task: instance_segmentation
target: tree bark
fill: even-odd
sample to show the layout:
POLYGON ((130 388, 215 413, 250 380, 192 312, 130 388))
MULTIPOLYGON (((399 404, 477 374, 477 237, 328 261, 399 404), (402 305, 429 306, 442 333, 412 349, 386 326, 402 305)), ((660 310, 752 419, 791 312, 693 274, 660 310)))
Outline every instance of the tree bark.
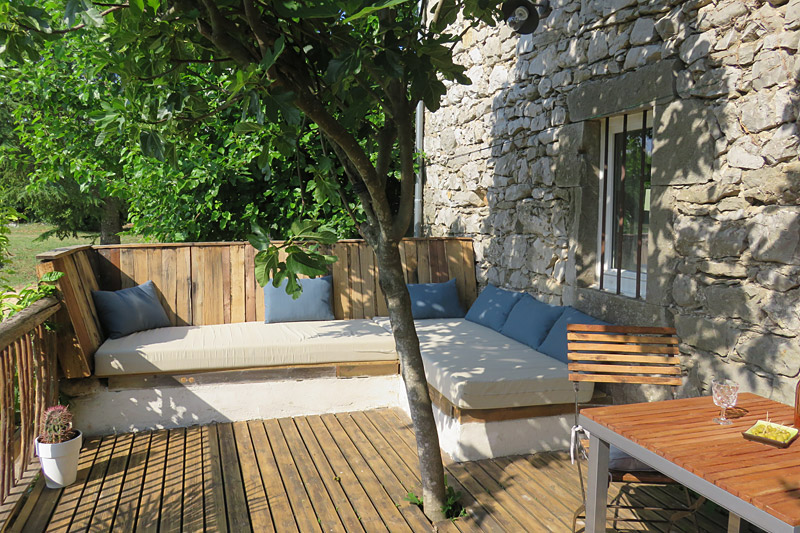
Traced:
POLYGON ((418 339, 411 310, 411 303, 404 277, 398 243, 392 240, 388 241, 379 237, 380 241, 374 248, 379 268, 379 283, 386 297, 388 310, 401 367, 401 372, 409 402, 410 413, 415 432, 422 484, 422 496, 425 514, 434 524, 445 519, 443 508, 445 501, 444 472, 437 430, 434 417, 418 339))
POLYGON ((118 199, 111 197, 106 197, 103 202, 101 217, 100 238, 100 244, 120 244, 120 238, 119 234, 122 230, 119 202, 118 199))

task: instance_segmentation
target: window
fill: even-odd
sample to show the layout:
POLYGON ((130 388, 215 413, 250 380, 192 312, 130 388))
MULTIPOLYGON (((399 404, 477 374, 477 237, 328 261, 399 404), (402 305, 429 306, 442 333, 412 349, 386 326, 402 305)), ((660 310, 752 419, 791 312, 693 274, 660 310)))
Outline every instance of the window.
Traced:
POLYGON ((604 119, 601 135, 602 166, 598 242, 598 276, 600 289, 636 298, 644 298, 646 290, 647 268, 647 248, 649 228, 651 160, 653 139, 652 126, 652 110, 648 109, 642 111, 604 119))

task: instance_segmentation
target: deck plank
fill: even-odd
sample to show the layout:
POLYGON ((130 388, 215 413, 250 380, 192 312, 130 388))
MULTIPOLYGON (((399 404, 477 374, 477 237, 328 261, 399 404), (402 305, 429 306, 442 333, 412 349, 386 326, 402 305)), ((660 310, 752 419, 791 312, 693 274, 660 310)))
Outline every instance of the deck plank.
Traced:
POLYGON ((295 424, 298 431, 319 475, 329 494, 341 521, 347 531, 353 533, 364 530, 360 520, 343 489, 339 479, 327 459, 316 437, 305 418, 296 418, 295 424))
POLYGON ((275 458, 277 466, 291 505, 300 532, 311 531, 317 532, 321 530, 316 513, 302 480, 277 420, 265 420, 264 424, 275 458))
POLYGON ((395 505, 401 503, 394 501, 384 488, 381 482, 361 456, 355 446, 340 425, 334 415, 327 414, 320 416, 321 420, 335 441, 350 467, 357 477, 364 488, 368 496, 375 506, 390 531, 412 531, 403 516, 395 505))
POLYGON ((165 472, 168 440, 168 430, 159 430, 152 434, 145 470, 144 480, 137 517, 136 528, 137 533, 141 533, 150 531, 155 532, 158 528, 161 509, 163 484, 165 472))
POLYGON ((227 515, 228 529, 232 532, 238 533, 252 530, 248 516, 247 504, 242 476, 236 452, 236 444, 232 424, 217 424, 222 472, 222 483, 225 493, 225 510, 227 515))
POLYGON ((184 531, 201 531, 204 526, 203 501, 204 493, 203 478, 203 464, 202 457, 203 453, 202 430, 200 426, 193 426, 186 429, 184 482, 183 501, 183 510, 182 527, 184 531))
POLYGON ((337 511, 329 494, 297 429, 293 419, 278 419, 281 429, 299 474, 311 500, 312 505, 318 518, 319 525, 323 531, 334 531, 343 533, 345 529, 338 515, 337 511))
POLYGON ((128 461, 117 510, 112 529, 114 531, 123 532, 132 531, 137 518, 145 470, 150 447, 152 432, 142 432, 135 435, 130 456, 128 461))
POLYGON ((220 456, 218 433, 216 425, 201 427, 203 453, 202 458, 203 478, 203 489, 204 521, 206 529, 223 533, 227 533, 227 517, 225 511, 224 489, 220 456))
POLYGON ((341 484, 343 490, 366 531, 389 531, 377 509, 367 494, 366 489, 359 481, 333 438, 330 434, 319 416, 306 417, 306 421, 319 443, 336 475, 335 480, 341 484))
POLYGON ((124 434, 115 439, 112 454, 101 490, 89 528, 93 530, 106 530, 111 529, 118 506, 125 473, 133 442, 133 434, 124 434))
POLYGON ((160 519, 159 532, 167 533, 180 532, 182 527, 182 511, 184 479, 185 438, 186 432, 185 428, 177 428, 169 431, 163 493, 162 509, 160 519))
MULTIPOLYGON (((86 439, 81 455, 77 482, 64 490, 47 490, 40 481, 20 504, 19 520, 6 525, 7 531, 272 531, 333 531, 337 532, 434 531, 420 509, 403 499, 408 492, 421 492, 416 443, 409 418, 399 409, 380 409, 372 411, 201 426, 86 439)), ((462 494, 467 516, 435 525, 439 531, 450 533, 476 533, 480 531, 570 531, 573 511, 581 500, 577 470, 562 451, 455 464, 443 453, 449 483, 462 494)), ((678 486, 639 486, 632 491, 615 482, 609 489, 609 497, 644 505, 674 504, 683 498, 678 486)), ((655 512, 623 510, 620 531, 666 531, 666 524, 626 522, 636 516, 653 517, 655 512)), ((724 530, 728 513, 711 507, 698 518, 702 530, 724 530)), ((695 531, 691 520, 681 519, 672 530, 678 532, 695 531)))
POLYGON ((252 439, 246 422, 235 422, 233 426, 245 492, 251 523, 253 530, 258 532, 274 531, 273 523, 267 501, 267 497, 259 470, 252 439))
POLYGON ((287 532, 297 532, 298 528, 294 518, 289 500, 282 483, 279 470, 263 422, 259 421, 249 421, 249 427, 263 484, 265 488, 268 503, 273 519, 275 530, 280 533, 287 532))

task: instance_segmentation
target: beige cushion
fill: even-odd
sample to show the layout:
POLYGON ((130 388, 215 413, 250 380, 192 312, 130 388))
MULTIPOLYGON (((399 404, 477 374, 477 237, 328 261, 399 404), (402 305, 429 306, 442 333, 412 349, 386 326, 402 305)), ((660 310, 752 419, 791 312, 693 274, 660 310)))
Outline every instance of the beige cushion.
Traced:
POLYGON ((100 376, 169 372, 183 372, 322 363, 396 360, 393 336, 383 328, 368 320, 336 320, 267 324, 256 322, 216 325, 161 328, 134 333, 123 338, 106 340, 95 353, 95 374, 100 376))
MULTIPOLYGON (((573 384, 568 379, 567 365, 530 348, 491 329, 463 319, 432 319, 415 321, 428 382, 457 407, 469 409, 483 409, 573 403, 575 399, 573 384)), ((580 383, 579 401, 586 402, 591 399, 593 388, 592 383, 580 383)))

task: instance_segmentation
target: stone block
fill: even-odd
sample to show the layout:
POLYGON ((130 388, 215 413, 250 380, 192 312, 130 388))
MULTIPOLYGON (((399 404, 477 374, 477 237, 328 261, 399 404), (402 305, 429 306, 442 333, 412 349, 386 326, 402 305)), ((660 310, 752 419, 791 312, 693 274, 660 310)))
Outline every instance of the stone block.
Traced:
POLYGON ((730 183, 714 183, 692 186, 681 190, 676 193, 676 199, 679 201, 703 204, 715 203, 724 198, 738 195, 740 191, 741 187, 736 184, 730 183))
POLYGON ((688 37, 679 48, 679 56, 685 64, 690 65, 695 62, 708 56, 716 40, 715 32, 713 30, 698 34, 694 34, 688 37))
POLYGON ((744 169, 758 169, 764 167, 764 159, 760 154, 760 148, 751 141, 750 138, 742 137, 732 146, 728 153, 728 164, 733 167, 744 169))
POLYGON ((655 101, 665 102, 676 96, 675 81, 676 73, 680 67, 680 62, 676 60, 663 60, 609 80, 597 80, 584 83, 569 92, 567 99, 569 115, 573 123, 602 116, 611 115, 655 101))
POLYGON ((707 243, 709 256, 713 258, 738 257, 746 247, 746 243, 748 232, 745 228, 735 226, 731 227, 723 225, 718 231, 714 231, 709 237, 707 243))
POLYGON ((700 350, 717 354, 724 357, 728 355, 734 347, 741 333, 738 329, 731 326, 727 320, 719 319, 711 319, 700 316, 679 314, 674 317, 677 334, 681 341, 700 350))
POLYGON ((683 185, 709 182, 713 172, 715 143, 708 124, 712 119, 711 109, 699 100, 680 100, 667 104, 663 111, 657 119, 653 144, 652 169, 651 179, 654 185, 683 185))
POLYGON ((769 291, 762 289, 765 293, 763 300, 763 311, 778 327, 788 334, 795 335, 800 331, 800 290, 795 290, 779 293, 769 291))
POLYGON ((742 125, 752 134, 778 126, 786 122, 793 121, 796 115, 794 107, 796 98, 792 89, 787 88, 770 93, 760 92, 749 95, 741 100, 739 107, 742 125))
POLYGON ((763 52, 759 54, 757 59, 753 65, 752 78, 753 76, 753 88, 757 91, 785 82, 791 79, 789 68, 789 56, 784 50, 772 50, 763 52))
POLYGON ((796 337, 790 338, 782 337, 775 335, 750 334, 742 336, 736 346, 735 352, 738 357, 734 358, 756 366, 770 373, 796 378, 800 372, 800 340, 796 337))
POLYGON ((590 157, 599 157, 599 125, 588 122, 582 122, 564 125, 558 132, 559 153, 556 157, 554 170, 556 187, 572 187, 579 186, 581 178, 585 172, 591 172, 590 157))
POLYGON ((655 28, 655 21, 651 18, 638 18, 634 24, 629 38, 631 45, 640 45, 649 43, 654 40, 656 35, 655 28))
POLYGON ((764 268, 757 273, 756 280, 763 286, 774 291, 783 292, 796 288, 800 286, 800 268, 796 268, 785 271, 780 271, 773 268, 764 268))
POLYGON ((753 323, 759 323, 763 316, 758 295, 746 290, 743 285, 722 283, 710 285, 705 290, 706 307, 711 315, 720 318, 738 318, 753 323))
POLYGON ((763 204, 776 204, 795 205, 800 203, 800 163, 794 162, 778 167, 767 167, 757 170, 743 173, 742 181, 743 196, 763 204))
POLYGON ((749 233, 750 251, 754 259, 796 265, 800 264, 800 207, 791 206, 768 206, 752 219, 749 233))

